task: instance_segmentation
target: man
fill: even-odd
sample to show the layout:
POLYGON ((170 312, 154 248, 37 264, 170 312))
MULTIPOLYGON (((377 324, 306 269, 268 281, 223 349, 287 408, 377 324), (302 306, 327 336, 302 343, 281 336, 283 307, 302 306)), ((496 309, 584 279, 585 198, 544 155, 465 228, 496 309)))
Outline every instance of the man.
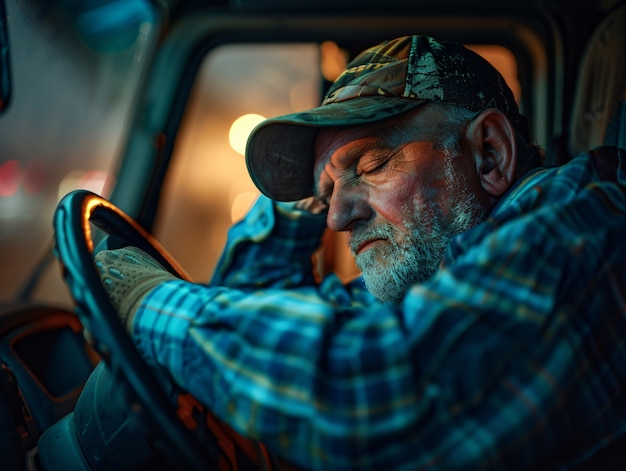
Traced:
POLYGON ((459 45, 414 35, 382 43, 354 58, 317 109, 264 121, 248 141, 247 164, 254 182, 265 195, 233 229, 210 287, 175 279, 135 248, 101 252, 95 257, 106 285, 139 350, 150 363, 167 369, 175 380, 239 433, 262 441, 276 455, 299 466, 317 469, 558 469, 574 465, 626 432, 626 231, 624 152, 603 148, 556 169, 542 169, 540 152, 529 143, 528 127, 502 77, 481 58, 459 45), (345 232, 364 279, 344 285, 332 273, 316 285, 310 262, 324 228, 345 232))

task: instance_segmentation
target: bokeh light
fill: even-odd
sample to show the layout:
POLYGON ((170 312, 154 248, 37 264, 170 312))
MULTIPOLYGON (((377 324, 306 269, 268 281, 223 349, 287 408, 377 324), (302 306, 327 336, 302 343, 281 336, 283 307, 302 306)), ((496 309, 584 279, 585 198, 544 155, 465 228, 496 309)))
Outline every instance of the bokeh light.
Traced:
POLYGON ((265 120, 265 117, 261 115, 252 113, 243 115, 236 119, 232 124, 229 131, 229 142, 232 148, 239 154, 244 155, 247 141, 249 135, 256 125, 258 125, 261 121, 265 120))
POLYGON ((345 68, 347 64, 347 52, 339 47, 334 41, 325 41, 320 46, 320 54, 321 52, 320 65, 322 74, 326 80, 331 82, 338 78, 345 68))
POLYGON ((21 171, 19 162, 16 160, 10 160, 0 164, 0 197, 9 197, 16 193, 20 185, 21 171))
POLYGON ((22 183, 24 190, 28 194, 35 194, 41 192, 45 188, 48 178, 47 170, 45 165, 42 161, 36 160, 32 160, 27 163, 22 172, 22 183))

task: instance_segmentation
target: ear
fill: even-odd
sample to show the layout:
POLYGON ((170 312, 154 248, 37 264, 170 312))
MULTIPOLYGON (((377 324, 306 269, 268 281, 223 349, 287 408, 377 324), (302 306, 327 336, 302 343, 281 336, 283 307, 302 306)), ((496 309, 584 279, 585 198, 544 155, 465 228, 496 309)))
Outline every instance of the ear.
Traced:
POLYGON ((471 141, 473 149, 477 172, 483 189, 492 197, 498 198, 508 190, 514 181, 514 177, 517 164, 517 148, 514 127, 508 118, 502 113, 495 109, 487 109, 480 113, 470 124, 468 128, 468 137, 471 141))

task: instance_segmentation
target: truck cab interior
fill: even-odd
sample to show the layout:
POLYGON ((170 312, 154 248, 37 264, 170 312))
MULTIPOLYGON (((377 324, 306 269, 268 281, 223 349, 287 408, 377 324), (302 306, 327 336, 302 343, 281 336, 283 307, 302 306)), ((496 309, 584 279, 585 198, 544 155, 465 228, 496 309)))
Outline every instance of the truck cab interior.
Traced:
MULTIPOLYGON (((626 3, 622 0, 539 0, 519 3, 488 0, 388 0, 383 4, 369 0, 72 0, 49 2, 42 0, 0 0, 0 251, 3 261, 0 292, 0 470, 44 470, 222 469, 212 435, 190 431, 171 402, 176 393, 169 382, 143 364, 107 302, 91 263, 91 254, 107 233, 147 249, 175 273, 196 281, 208 281, 223 247, 228 227, 242 216, 259 193, 248 176, 242 155, 248 133, 260 119, 317 106, 326 89, 353 55, 383 39, 416 33, 464 43, 494 63, 513 89, 522 112, 530 118, 532 139, 546 151, 546 165, 560 165, 582 151, 606 144, 626 148, 626 3), (94 337, 87 341, 82 327, 88 326, 94 337)), ((626 435, 580 453, 573 470, 626 468, 626 435)), ((329 233, 324 239, 318 270, 335 271, 346 281, 358 273, 339 235, 329 233)), ((565 469, 556 452, 544 469, 565 469)), ((247 469, 243 459, 230 469, 247 469)))

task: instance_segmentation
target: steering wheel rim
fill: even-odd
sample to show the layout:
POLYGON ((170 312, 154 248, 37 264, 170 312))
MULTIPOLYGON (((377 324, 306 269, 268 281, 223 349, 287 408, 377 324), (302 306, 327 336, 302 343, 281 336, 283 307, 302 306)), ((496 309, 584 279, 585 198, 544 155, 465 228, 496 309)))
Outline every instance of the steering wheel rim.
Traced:
POLYGON ((130 245, 137 246, 151 255, 173 274, 183 279, 190 280, 185 271, 161 245, 158 241, 121 210, 105 199, 87 190, 76 190, 65 196, 59 203, 54 213, 55 253, 61 265, 63 277, 76 304, 76 313, 93 338, 94 347, 109 366, 114 377, 120 377, 130 388, 140 406, 136 412, 142 415, 141 419, 152 425, 171 447, 162 446, 158 449, 174 465, 181 465, 184 460, 187 469, 206 469, 211 462, 218 462, 208 453, 207 444, 201 444, 197 436, 187 429, 174 412, 174 408, 163 388, 139 353, 119 320, 102 283, 93 262, 94 244, 90 224, 94 224, 106 233, 120 238, 130 245))

